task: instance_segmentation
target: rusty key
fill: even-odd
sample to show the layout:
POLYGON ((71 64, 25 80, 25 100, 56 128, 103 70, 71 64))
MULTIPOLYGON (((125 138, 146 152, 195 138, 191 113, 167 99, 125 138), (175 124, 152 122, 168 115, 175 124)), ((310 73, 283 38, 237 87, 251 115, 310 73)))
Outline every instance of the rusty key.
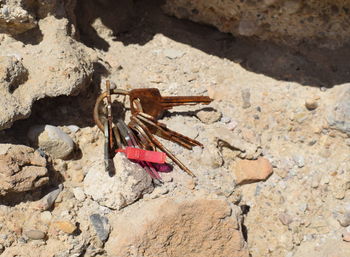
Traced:
POLYGON ((157 88, 146 88, 142 89, 134 89, 129 92, 131 113, 136 114, 139 108, 134 104, 137 99, 142 107, 142 112, 146 113, 146 114, 150 115, 156 119, 160 118, 165 110, 171 109, 173 107, 183 105, 208 104, 214 100, 206 96, 162 96, 157 88))

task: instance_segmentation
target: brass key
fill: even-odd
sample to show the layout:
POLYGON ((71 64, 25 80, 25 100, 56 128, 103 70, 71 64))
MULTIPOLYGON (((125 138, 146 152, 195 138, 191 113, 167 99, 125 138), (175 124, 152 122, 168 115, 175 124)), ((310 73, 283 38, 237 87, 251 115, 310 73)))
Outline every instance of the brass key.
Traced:
POLYGON ((165 110, 169 110, 173 107, 183 105, 208 104, 214 100, 206 96, 168 96, 162 97, 158 89, 156 88, 145 88, 143 89, 134 89, 129 92, 131 113, 134 114, 140 111, 147 114, 157 119, 161 117, 165 110), (142 110, 139 110, 138 106, 136 105, 135 100, 137 100, 142 108, 142 110))

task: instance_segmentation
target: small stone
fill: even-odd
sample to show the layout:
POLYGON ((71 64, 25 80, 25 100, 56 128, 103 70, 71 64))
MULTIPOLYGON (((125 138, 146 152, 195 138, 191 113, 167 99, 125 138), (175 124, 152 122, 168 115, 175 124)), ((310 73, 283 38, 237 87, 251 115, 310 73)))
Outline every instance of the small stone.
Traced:
POLYGON ((329 108, 327 119, 329 125, 341 131, 350 135, 350 84, 346 84, 344 90, 337 95, 339 95, 338 99, 336 99, 334 104, 329 106, 330 110, 329 108))
POLYGON ((209 111, 204 109, 204 110, 199 111, 196 115, 198 119, 202 121, 203 123, 207 124, 211 124, 216 122, 220 120, 222 116, 222 113, 215 110, 209 110, 209 111))
POLYGON ((63 186, 61 183, 58 188, 52 191, 39 200, 37 204, 37 209, 44 211, 50 209, 55 202, 58 196, 62 191, 63 190, 63 186))
POLYGON ((293 158, 294 161, 299 168, 300 168, 304 167, 305 163, 304 162, 304 157, 301 155, 294 155, 293 158))
POLYGON ((182 57, 185 53, 183 51, 175 49, 165 49, 163 52, 165 56, 169 58, 170 59, 174 59, 182 57))
POLYGON ((350 232, 344 232, 342 235, 342 237, 343 241, 348 242, 350 242, 350 232))
POLYGON ((30 128, 28 133, 28 137, 35 146, 40 148, 46 153, 51 155, 53 158, 60 159, 65 159, 71 154, 74 149, 74 143, 72 139, 65 133, 59 128, 54 126, 48 125, 38 125, 30 128))
POLYGON ((141 166, 130 161, 122 154, 118 154, 114 157, 113 161, 117 176, 110 177, 105 171, 105 165, 103 160, 96 161, 88 168, 84 181, 84 190, 85 194, 90 196, 101 205, 109 208, 118 210, 131 204, 143 196, 144 194, 152 192, 153 188, 151 177, 147 174, 141 166))
POLYGON ((71 175, 71 179, 73 182, 80 183, 83 181, 85 176, 83 171, 81 168, 80 170, 76 170, 72 171, 70 175, 71 175))
POLYGON ((286 213, 282 213, 279 215, 279 219, 283 225, 288 225, 293 222, 293 218, 288 214, 286 213))
POLYGON ((29 239, 36 240, 40 240, 45 239, 46 235, 43 231, 37 230, 29 230, 24 233, 29 239))
POLYGON ((41 213, 40 216, 40 220, 44 223, 49 224, 51 222, 52 216, 51 212, 47 211, 45 211, 41 213))
POLYGON ((66 127, 73 133, 76 133, 80 128, 78 126, 74 125, 70 125, 66 127))
POLYGON ((74 188, 73 191, 73 193, 76 199, 81 202, 85 200, 86 196, 84 192, 81 188, 74 188))
POLYGON ((241 94, 243 102, 242 108, 245 109, 249 108, 250 106, 251 108, 250 97, 250 89, 243 89, 241 92, 241 94))
POLYGON ((305 107, 309 110, 314 110, 318 107, 318 103, 316 99, 314 98, 310 98, 306 100, 305 103, 305 107))
POLYGON ((339 215, 338 217, 338 221, 341 226, 346 227, 350 226, 350 214, 348 211, 347 213, 339 215))
POLYGON ((261 157, 256 160, 239 160, 233 168, 233 171, 236 177, 236 184, 241 185, 266 180, 272 173, 272 166, 268 159, 261 157))
POLYGON ((76 231, 77 227, 73 224, 71 222, 65 221, 57 221, 53 223, 53 227, 68 234, 72 234, 76 231))
POLYGON ((227 124, 231 122, 231 118, 226 116, 223 116, 220 121, 221 122, 227 124))
POLYGON ((93 214, 90 216, 90 220, 95 230, 97 235, 100 239, 103 243, 104 242, 108 239, 110 231, 110 228, 108 220, 106 217, 102 216, 99 214, 93 214))

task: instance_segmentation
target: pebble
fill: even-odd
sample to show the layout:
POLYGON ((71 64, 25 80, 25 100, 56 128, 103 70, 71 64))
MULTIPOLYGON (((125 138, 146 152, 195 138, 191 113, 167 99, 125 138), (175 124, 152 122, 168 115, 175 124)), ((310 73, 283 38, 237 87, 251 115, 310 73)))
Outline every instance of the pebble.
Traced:
POLYGON ((76 199, 81 202, 85 200, 86 196, 82 189, 77 187, 78 188, 74 188, 73 191, 73 193, 76 199))
POLYGON ((279 218, 279 219, 283 225, 287 225, 286 226, 292 223, 293 221, 293 219, 289 214, 285 213, 280 213, 279 218))
POLYGON ((43 223, 49 224, 51 222, 52 216, 51 212, 47 211, 45 211, 40 214, 40 218, 43 223))
POLYGON ((299 168, 300 168, 304 167, 305 163, 304 162, 304 157, 301 155, 294 155, 293 158, 294 161, 299 168))
POLYGON ((68 234, 72 234, 76 231, 77 227, 73 224, 71 222, 65 221, 57 221, 53 223, 53 227, 54 227, 68 234))
POLYGON ((347 231, 343 233, 342 236, 343 241, 348 242, 350 242, 350 232, 347 232, 347 231))
POLYGON ((318 103, 316 99, 314 98, 310 98, 306 100, 305 102, 305 106, 308 110, 312 111, 310 110, 314 110, 317 109, 318 105, 318 103))
POLYGON ((346 227, 350 226, 350 213, 348 212, 345 213, 338 216, 338 221, 341 226, 346 227))
POLYGON ((231 122, 231 118, 226 116, 223 116, 220 121, 221 122, 227 124, 231 122))
POLYGON ((203 122, 205 124, 211 124, 216 122, 220 120, 222 116, 222 113, 215 110, 209 110, 209 111, 204 109, 196 113, 197 118, 203 122))
POLYGON ((46 235, 43 231, 37 230, 29 230, 24 233, 29 239, 36 240, 40 240, 45 239, 46 235))
POLYGON ((70 125, 66 127, 73 133, 76 133, 80 128, 78 126, 74 125, 70 125))
POLYGON ((106 217, 102 216, 99 214, 92 214, 90 217, 91 224, 92 224, 95 230, 97 235, 100 239, 103 243, 104 242, 108 239, 110 231, 110 228, 108 220, 106 217))
POLYGON ((54 126, 48 125, 38 125, 30 128, 28 133, 28 137, 34 146, 38 147, 42 150, 47 154, 51 155, 54 159, 65 159, 73 152, 74 148, 74 143, 70 136, 65 133, 59 128, 54 126))
POLYGON ((233 166, 233 171, 235 175, 236 179, 236 183, 239 185, 252 183, 254 182, 263 181, 267 179, 272 173, 272 166, 268 159, 264 158, 265 157, 261 157, 256 160, 241 160, 237 161, 236 165, 233 166))
POLYGON ((55 202, 58 196, 62 191, 63 190, 63 186, 61 183, 58 188, 52 191, 46 195, 41 199, 39 200, 37 208, 43 211, 50 209, 55 202))
POLYGON ((250 98, 251 94, 250 96, 250 89, 243 89, 241 92, 241 94, 243 102, 242 108, 245 109, 249 108, 250 106, 251 108, 250 98))

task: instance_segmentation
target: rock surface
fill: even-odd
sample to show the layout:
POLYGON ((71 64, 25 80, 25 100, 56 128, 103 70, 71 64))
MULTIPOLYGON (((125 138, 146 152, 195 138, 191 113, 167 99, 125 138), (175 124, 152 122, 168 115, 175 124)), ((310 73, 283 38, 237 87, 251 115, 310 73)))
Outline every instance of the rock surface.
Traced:
POLYGON ((310 43, 331 47, 337 47, 349 42, 350 29, 341 25, 350 21, 346 10, 350 5, 350 1, 337 1, 325 0, 319 1, 315 0, 311 1, 287 0, 279 1, 270 0, 262 1, 234 1, 226 0, 222 1, 210 0, 206 1, 184 0, 167 0, 166 4, 164 8, 168 13, 182 19, 189 19, 194 21, 213 25, 223 32, 229 32, 236 36, 254 36, 264 40, 272 40, 279 43, 296 44, 306 40, 310 43))
POLYGON ((1 178, 0 185, 0 195, 5 195, 8 193, 15 192, 13 193, 23 192, 35 189, 40 187, 46 184, 49 180, 48 175, 48 171, 46 167, 46 162, 45 158, 41 157, 40 154, 33 149, 29 147, 21 145, 14 146, 14 145, 9 146, 1 145, 1 148, 7 148, 4 154, 0 154, 0 174, 1 178))
POLYGON ((233 171, 235 175, 237 184, 239 185, 256 182, 260 181, 265 180, 272 174, 272 166, 268 159, 261 157, 256 160, 239 160, 233 168, 233 171))
POLYGON ((342 89, 338 92, 338 95, 332 105, 330 105, 328 116, 327 118, 329 125, 341 131, 350 135, 350 84, 342 85, 342 89))
POLYGON ((248 256, 244 240, 240 230, 240 210, 236 207, 232 207, 222 200, 213 200, 199 198, 190 200, 176 199, 161 199, 150 202, 147 202, 133 210, 125 212, 122 216, 113 218, 112 227, 118 227, 118 230, 112 231, 110 238, 106 245, 106 249, 109 255, 122 257, 127 256, 202 256, 226 256, 239 257, 248 256))
POLYGON ((90 49, 71 38, 69 34, 72 30, 66 17, 70 16, 64 8, 75 1, 60 1, 51 4, 46 1, 42 1, 37 5, 32 1, 18 1, 6 0, 0 7, 0 33, 5 32, 16 35, 37 27, 36 31, 20 36, 17 40, 5 34, 0 34, 1 49, 0 64, 0 105, 4 107, 0 109, 0 129, 9 128, 14 121, 28 117, 31 112, 32 104, 37 100, 47 97, 75 94, 88 85, 91 79, 95 55, 90 49), (38 22, 35 12, 40 18, 38 22), (55 17, 56 12, 60 18, 55 17))
POLYGON ((117 154, 113 160, 116 174, 111 178, 105 170, 104 161, 94 162, 87 170, 87 174, 84 180, 84 190, 86 194, 91 196, 98 203, 109 208, 118 210, 131 204, 140 198, 143 194, 151 192, 153 189, 152 180, 150 176, 137 164, 130 162, 126 157, 121 154, 117 154))

